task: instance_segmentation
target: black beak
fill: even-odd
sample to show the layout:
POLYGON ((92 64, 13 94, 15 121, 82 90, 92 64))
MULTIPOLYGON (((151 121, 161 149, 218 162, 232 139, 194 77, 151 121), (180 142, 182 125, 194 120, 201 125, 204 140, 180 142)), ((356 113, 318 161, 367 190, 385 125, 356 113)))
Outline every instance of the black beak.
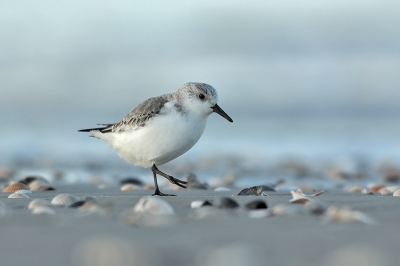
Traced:
POLYGON ((234 122, 233 121, 220 107, 216 104, 210 108, 214 110, 212 111, 220 115, 226 119, 230 122, 234 122))

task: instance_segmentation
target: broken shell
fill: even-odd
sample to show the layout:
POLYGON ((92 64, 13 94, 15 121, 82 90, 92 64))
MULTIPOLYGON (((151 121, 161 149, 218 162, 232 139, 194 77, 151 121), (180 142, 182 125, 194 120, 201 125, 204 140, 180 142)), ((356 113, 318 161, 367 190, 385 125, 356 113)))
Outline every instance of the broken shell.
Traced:
POLYGON ((151 196, 145 196, 140 199, 138 203, 134 206, 134 211, 139 213, 143 213, 155 215, 168 215, 173 214, 175 213, 173 208, 169 203, 162 199, 151 196))
POLYGON ((14 193, 11 194, 7 197, 10 198, 28 198, 30 197, 24 194, 14 193))
POLYGON ((267 196, 267 194, 263 193, 263 188, 260 186, 252 186, 254 187, 246 188, 244 189, 239 192, 238 196, 267 196))
POLYGON ((121 186, 121 191, 135 190, 139 189, 139 187, 135 185, 131 184, 125 184, 121 186))
POLYGON ((303 195, 300 189, 296 191, 291 191, 292 196, 293 198, 288 202, 298 204, 303 204, 308 201, 310 201, 312 200, 303 195))
POLYGON ((393 196, 400 196, 400 189, 396 190, 393 194, 393 196))
POLYGON ((238 208, 239 206, 239 204, 234 200, 230 198, 226 197, 222 197, 217 200, 217 205, 219 208, 228 209, 238 208))
POLYGON ((51 202, 52 205, 63 206, 67 206, 75 202, 80 200, 77 196, 67 193, 63 193, 54 197, 51 202))
POLYGON ((29 187, 27 185, 20 183, 14 183, 14 184, 7 186, 9 187, 4 188, 2 192, 11 193, 15 192, 19 190, 29 190, 29 187))
POLYGON ((325 209, 322 205, 316 202, 311 201, 307 201, 306 203, 305 201, 304 208, 305 210, 312 214, 319 215, 324 213, 325 209))
POLYGON ((267 203, 261 200, 256 200, 254 201, 248 202, 245 206, 245 208, 252 210, 267 209, 268 207, 267 203))
POLYGON ((43 199, 35 199, 33 200, 29 203, 28 208, 29 209, 31 210, 40 206, 45 206, 50 207, 51 205, 52 204, 48 201, 43 199))
POLYGON ((46 214, 55 215, 56 213, 56 211, 50 207, 46 206, 38 206, 32 210, 32 214, 46 214))
POLYGON ((325 221, 330 222, 358 222, 368 224, 376 224, 376 221, 367 215, 359 211, 351 210, 351 209, 347 207, 343 207, 339 208, 334 206, 330 206, 327 210, 325 216, 325 221))
POLYGON ((299 189, 295 192, 298 194, 306 197, 312 197, 321 195, 324 191, 325 190, 322 190, 313 194, 309 195, 304 194, 301 189, 299 189))
POLYGON ((205 206, 212 206, 212 203, 206 200, 207 201, 196 200, 198 201, 192 201, 190 206, 192 207, 190 208, 199 208, 205 206))

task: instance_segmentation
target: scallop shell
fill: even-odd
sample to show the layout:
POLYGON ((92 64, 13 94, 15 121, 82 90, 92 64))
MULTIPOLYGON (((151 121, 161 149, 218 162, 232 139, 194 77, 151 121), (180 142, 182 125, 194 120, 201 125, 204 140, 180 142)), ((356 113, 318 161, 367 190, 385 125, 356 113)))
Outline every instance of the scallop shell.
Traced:
POLYGON ((7 197, 10 198, 28 198, 30 197, 24 194, 14 193, 11 194, 7 197))
POLYGON ((29 203, 28 208, 29 209, 31 210, 40 206, 45 206, 50 207, 51 205, 52 204, 48 201, 43 199, 35 199, 33 200, 29 203))
POLYGON ((67 193, 63 193, 54 197, 51 202, 52 205, 63 206, 67 206, 75 202, 80 200, 77 196, 67 193))
POLYGON ((29 190, 29 187, 27 185, 20 183, 14 183, 14 184, 7 186, 9 187, 4 188, 2 192, 11 193, 15 192, 19 190, 29 190))
POLYGON ((263 193, 263 188, 260 186, 252 186, 254 187, 246 188, 244 189, 239 192, 238 196, 265 196, 268 194, 263 193))
POLYGON ((120 190, 122 191, 135 190, 139 189, 139 187, 135 185, 131 184, 125 184, 121 186, 120 190))
POLYGON ((252 210, 267 209, 268 207, 267 203, 261 200, 256 200, 254 201, 249 202, 244 206, 248 209, 252 210))
POLYGON ((55 215, 56 213, 56 211, 50 207, 46 206, 37 206, 36 208, 32 209, 32 214, 46 214, 55 215))
POLYGON ((393 196, 400 196, 400 189, 396 190, 393 194, 393 196))
POLYGON ((134 211, 138 213, 142 213, 156 215, 167 215, 174 214, 175 212, 173 208, 169 203, 162 199, 150 196, 145 196, 140 199, 138 203, 134 206, 134 211))

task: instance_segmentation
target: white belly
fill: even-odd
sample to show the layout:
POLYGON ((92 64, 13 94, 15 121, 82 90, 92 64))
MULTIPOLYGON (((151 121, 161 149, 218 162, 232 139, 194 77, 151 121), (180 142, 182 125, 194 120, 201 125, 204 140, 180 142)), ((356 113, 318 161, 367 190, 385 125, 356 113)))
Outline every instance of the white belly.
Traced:
POLYGON ((184 153, 194 146, 201 136, 206 126, 207 117, 199 117, 193 114, 181 115, 176 113, 173 115, 170 114, 157 116, 146 123, 145 127, 138 127, 134 130, 111 133, 104 133, 96 132, 95 136, 105 141, 114 149, 115 149, 120 157, 133 164, 145 167, 150 167, 154 164, 159 165, 166 163, 176 158, 184 153))

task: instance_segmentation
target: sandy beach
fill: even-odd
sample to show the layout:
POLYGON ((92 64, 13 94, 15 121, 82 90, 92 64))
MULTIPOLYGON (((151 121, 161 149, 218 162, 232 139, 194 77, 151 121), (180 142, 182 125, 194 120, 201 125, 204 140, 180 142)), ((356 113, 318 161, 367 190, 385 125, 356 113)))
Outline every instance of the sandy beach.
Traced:
POLYGON ((400 216, 398 206, 400 198, 389 195, 353 193, 347 192, 342 189, 331 189, 318 196, 309 198, 323 206, 324 212, 318 215, 306 210, 303 204, 292 204, 288 202, 292 199, 290 191, 265 191, 269 196, 237 196, 241 188, 233 188, 229 191, 199 190, 194 189, 165 191, 177 194, 177 197, 161 197, 174 209, 174 214, 166 215, 151 215, 134 213, 133 208, 141 198, 152 194, 151 190, 139 190, 121 191, 119 185, 101 188, 97 185, 85 184, 55 184, 56 191, 36 191, 26 194, 30 198, 8 198, 10 193, 0 193, 2 204, 0 221, 1 239, 0 243, 1 265, 257 265, 397 265, 400 258, 397 245, 399 237, 398 223, 400 216), (83 199, 89 196, 96 201, 96 208, 80 207, 74 208, 51 206, 54 213, 35 214, 27 207, 33 199, 43 199, 49 202, 60 193, 69 193, 83 199), (346 206, 361 213, 366 220, 328 219, 326 209, 330 206, 342 207, 346 206), (259 211, 257 216, 244 205, 255 200, 266 202, 269 208, 259 211), (239 208, 229 209, 218 207, 218 200, 223 197, 229 197, 239 204, 239 208), (211 202, 214 206, 205 206, 197 209, 191 208, 191 203, 198 200, 211 202))

